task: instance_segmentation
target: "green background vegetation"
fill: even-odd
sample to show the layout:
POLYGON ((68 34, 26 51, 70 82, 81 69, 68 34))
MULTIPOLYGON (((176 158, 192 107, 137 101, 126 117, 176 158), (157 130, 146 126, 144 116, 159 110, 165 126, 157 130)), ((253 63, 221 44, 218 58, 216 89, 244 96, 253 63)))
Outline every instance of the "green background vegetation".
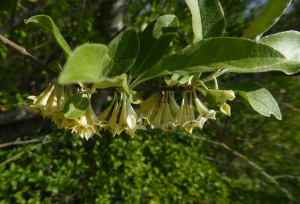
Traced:
MULTIPOLYGON (((231 152, 218 145, 159 130, 137 131, 133 140, 125 134, 113 138, 107 131, 100 138, 96 136, 86 141, 69 132, 65 133, 56 129, 54 124, 48 124, 49 120, 37 127, 29 123, 21 122, 11 123, 10 127, 24 131, 17 136, 10 135, 5 125, 1 125, 0 144, 15 141, 18 137, 22 140, 40 139, 44 136, 53 142, 31 149, 40 142, 0 148, 0 163, 22 152, 21 156, 0 167, 0 203, 157 203, 284 203, 297 203, 300 199, 300 131, 299 127, 300 115, 300 101, 299 76, 287 76, 276 72, 265 74, 226 74, 222 80, 227 83, 254 81, 267 88, 278 102, 283 114, 283 121, 262 116, 257 113, 240 96, 230 103, 232 110, 232 117, 219 116, 217 121, 208 121, 202 130, 195 131, 193 135, 213 140, 226 145, 246 156, 270 175, 277 178, 277 182, 291 193, 293 200, 259 171, 231 152), (283 177, 275 177, 279 175, 290 175, 283 177)), ((78 0, 62 1, 40 0, 36 2, 24 0, 7 0, 0 6, 0 33, 25 48, 45 64, 49 64, 53 60, 57 60, 64 65, 64 58, 51 33, 31 25, 25 26, 23 20, 38 14, 44 14, 52 17, 72 49, 83 43, 90 42, 109 44, 110 39, 105 34, 101 18, 105 18, 101 13, 101 1, 86 1, 78 0)), ((1 108, 0 117, 15 110, 18 105, 27 103, 26 96, 40 94, 52 78, 14 51, 0 44, 0 102, 1 108)), ((141 30, 156 17, 166 14, 174 14, 179 18, 180 29, 166 55, 174 53, 193 41, 190 13, 183 0, 133 0, 125 1, 127 5, 124 20, 126 26, 123 30, 133 28, 140 34, 141 30)), ((240 37, 257 14, 260 8, 255 0, 221 0, 227 23, 224 35, 240 37)), ((288 11, 267 34, 288 30, 300 30, 299 1, 293 1, 288 11)), ((147 83, 150 87, 163 82, 162 77, 147 83)), ((145 98, 152 93, 144 93, 145 98)))

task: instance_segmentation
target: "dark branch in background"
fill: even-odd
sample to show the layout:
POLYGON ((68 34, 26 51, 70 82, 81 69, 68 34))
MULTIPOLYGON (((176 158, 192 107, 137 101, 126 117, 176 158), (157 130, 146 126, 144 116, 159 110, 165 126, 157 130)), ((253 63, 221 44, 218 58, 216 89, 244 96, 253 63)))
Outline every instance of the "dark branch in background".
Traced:
MULTIPOLYGON (((42 69, 46 71, 49 75, 55 78, 58 77, 58 73, 55 72, 50 69, 36 58, 27 52, 25 48, 23 48, 11 41, 6 38, 0 34, 0 40, 3 44, 12 48, 36 64, 42 69)), ((181 92, 185 91, 190 90, 191 87, 187 86, 183 87, 136 87, 132 90, 139 91, 151 91, 155 92, 164 91, 170 91, 181 92)), ((121 92, 122 88, 116 87, 101 87, 96 89, 98 90, 113 92, 121 92)))
POLYGON ((28 59, 33 62, 37 65, 42 69, 46 71, 47 73, 53 77, 57 77, 58 75, 59 74, 55 72, 50 69, 45 65, 42 63, 36 58, 27 52, 25 48, 23 48, 11 41, 6 38, 0 34, 0 41, 5 45, 12 48, 24 56, 28 59))

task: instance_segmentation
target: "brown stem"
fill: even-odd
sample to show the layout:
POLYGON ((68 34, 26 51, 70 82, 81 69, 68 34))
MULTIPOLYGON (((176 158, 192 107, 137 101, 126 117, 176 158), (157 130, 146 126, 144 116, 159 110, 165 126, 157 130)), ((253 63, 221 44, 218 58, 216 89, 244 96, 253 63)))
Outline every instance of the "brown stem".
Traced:
POLYGON ((55 78, 58 76, 58 73, 55 72, 50 69, 45 65, 42 63, 36 58, 27 52, 26 49, 23 48, 11 41, 6 38, 0 34, 0 41, 5 45, 9 47, 10 47, 26 57, 28 59, 33 62, 37 65, 42 69, 46 71, 48 74, 55 78))
MULTIPOLYGON (((58 73, 55 72, 50 69, 36 58, 27 52, 26 49, 23 48, 11 41, 6 38, 0 34, 0 40, 3 44, 12 48, 36 64, 50 75, 55 78, 58 77, 58 73)), ((170 91, 181 92, 191 90, 193 90, 193 87, 189 86, 184 86, 186 87, 136 87, 132 90, 139 91, 151 91, 155 92, 166 91, 170 91)), ((102 88, 97 88, 97 90, 107 91, 111 92, 115 92, 120 93, 122 88, 116 87, 100 87, 102 88)))
MULTIPOLYGON (((190 86, 185 86, 187 87, 136 87, 132 89, 135 91, 150 91, 154 92, 169 91, 182 92, 192 90, 190 86)), ((102 88, 97 88, 97 90, 105 91, 114 92, 120 93, 122 88, 116 87, 100 87, 102 88)))

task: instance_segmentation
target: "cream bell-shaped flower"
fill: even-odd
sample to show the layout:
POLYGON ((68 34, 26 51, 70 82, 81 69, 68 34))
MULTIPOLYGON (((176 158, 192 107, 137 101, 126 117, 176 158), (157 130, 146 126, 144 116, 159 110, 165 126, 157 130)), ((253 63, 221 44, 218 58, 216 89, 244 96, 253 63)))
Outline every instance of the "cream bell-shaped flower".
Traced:
POLYGON ((214 110, 210 110, 197 98, 195 94, 193 95, 195 95, 195 99, 194 99, 196 106, 197 109, 200 115, 199 118, 202 117, 204 117, 210 119, 216 119, 215 116, 216 112, 214 110))
POLYGON ((87 96, 89 100, 90 103, 88 109, 80 116, 76 119, 77 125, 76 125, 72 128, 72 132, 76 132, 75 133, 80 135, 82 138, 86 138, 87 140, 95 134, 101 136, 98 130, 99 129, 95 127, 99 125, 99 123, 98 119, 91 106, 90 95, 91 94, 87 94, 87 96))
POLYGON ((61 129, 65 127, 65 130, 71 129, 75 125, 77 124, 74 119, 68 119, 64 117, 63 111, 65 104, 69 98, 70 97, 72 96, 71 88, 68 84, 67 86, 57 86, 58 93, 57 96, 57 103, 56 101, 53 105, 55 106, 51 109, 51 117, 53 121, 56 121, 58 129, 61 129))
POLYGON ((223 101, 229 100, 232 101, 235 97, 235 93, 231 90, 214 90, 208 89, 207 92, 211 95, 215 97, 219 98, 223 101))
POLYGON ((162 112, 162 116, 161 120, 160 127, 164 129, 170 127, 175 120, 171 114, 170 110, 170 106, 169 103, 164 103, 164 107, 162 112))
POLYGON ((140 106, 139 117, 142 119, 144 119, 144 124, 147 125, 147 124, 150 125, 154 122, 154 119, 158 110, 159 106, 159 93, 157 93, 155 94, 146 100, 141 103, 140 106))
POLYGON ((231 114, 231 110, 229 105, 225 103, 224 104, 220 106, 220 112, 225 115, 230 116, 231 114))
POLYGON ((108 114, 111 110, 112 106, 116 103, 115 102, 117 103, 118 100, 117 95, 115 92, 115 96, 110 105, 110 106, 105 109, 105 111, 104 111, 98 116, 99 124, 99 130, 100 132, 103 128, 106 121, 105 120, 108 114))
POLYGON ((170 106, 169 104, 170 109, 170 112, 172 116, 174 119, 174 121, 179 110, 179 107, 175 100, 174 96, 174 92, 172 92, 172 95, 169 91, 170 101, 170 106))
POLYGON ((114 136, 115 136, 117 132, 116 130, 117 122, 116 124, 118 114, 119 114, 120 107, 118 103, 116 101, 115 107, 112 114, 110 120, 106 123, 108 124, 102 125, 100 126, 102 127, 106 130, 107 129, 110 131, 114 138, 114 136))
POLYGON ((136 129, 146 129, 143 125, 137 124, 138 120, 138 118, 136 114, 131 105, 130 98, 125 95, 127 94, 123 93, 123 98, 122 109, 119 121, 119 123, 116 128, 117 130, 118 135, 120 135, 122 131, 126 131, 133 139, 136 129))
POLYGON ((174 129, 179 129, 183 128, 183 126, 187 121, 187 113, 186 100, 185 91, 184 93, 183 98, 181 104, 181 105, 176 115, 176 119, 174 123, 172 124, 174 129))
POLYGON ((190 99, 189 104, 187 108, 187 122, 183 125, 184 129, 190 133, 191 134, 194 128, 197 127, 201 129, 203 124, 199 121, 195 119, 194 110, 194 108, 192 102, 192 94, 190 94, 190 99))
POLYGON ((154 119, 152 123, 151 124, 151 128, 153 129, 157 127, 160 127, 162 118, 162 114, 165 106, 165 103, 164 103, 160 104, 160 105, 158 109, 154 119))
POLYGON ((56 81, 56 79, 54 79, 51 83, 49 87, 37 97, 35 96, 30 96, 27 98, 33 100, 33 105, 30 106, 30 111, 35 110, 39 111, 42 114, 43 118, 44 118, 50 115, 48 108, 46 109, 48 102, 51 97, 53 97, 56 81))

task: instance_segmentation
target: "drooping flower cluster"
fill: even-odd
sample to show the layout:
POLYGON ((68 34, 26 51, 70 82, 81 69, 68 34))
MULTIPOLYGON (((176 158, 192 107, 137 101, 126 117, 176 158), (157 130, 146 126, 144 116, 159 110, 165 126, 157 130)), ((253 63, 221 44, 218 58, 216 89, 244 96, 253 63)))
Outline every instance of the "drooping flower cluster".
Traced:
POLYGON ((193 95, 191 91, 190 95, 189 102, 188 102, 185 91, 183 94, 183 98, 181 102, 181 106, 179 107, 174 98, 174 93, 166 92, 166 94, 161 94, 157 93, 145 101, 141 103, 140 116, 144 121, 145 125, 149 125, 152 129, 158 127, 165 128, 169 127, 173 129, 184 129, 191 133, 196 126, 201 129, 207 119, 215 119, 216 111, 210 110, 199 100, 194 91, 194 99, 199 115, 196 120, 194 113, 193 99, 192 101, 193 95))
MULTIPOLYGON (((180 107, 177 103, 174 97, 174 92, 158 92, 140 104, 140 109, 135 111, 132 106, 130 96, 123 92, 119 94, 114 92, 114 97, 110 105, 97 117, 91 106, 91 99, 92 91, 86 88, 77 89, 77 92, 81 93, 83 97, 88 98, 88 106, 85 111, 74 117, 70 117, 64 113, 65 104, 73 94, 70 85, 65 86, 57 84, 57 80, 53 80, 49 87, 39 96, 30 96, 29 99, 33 100, 33 105, 29 108, 32 110, 38 110, 44 117, 49 117, 56 122, 59 129, 71 130, 82 137, 88 139, 95 134, 100 135, 99 131, 109 131, 114 137, 117 133, 119 135, 125 130, 132 138, 137 129, 146 130, 147 124, 152 129, 160 127, 161 128, 184 129, 190 133, 196 128, 202 129, 205 122, 209 119, 216 119, 216 111, 208 109, 197 96, 195 90, 183 93, 180 107), (197 114, 195 118, 195 110, 197 114)), ((219 103, 221 113, 230 116, 230 108, 225 100, 233 100, 235 96, 233 91, 215 90, 206 89, 206 93, 217 99, 219 103)))
MULTIPOLYGON (((27 98, 33 100, 33 105, 31 105, 30 110, 37 110, 41 113, 44 118, 48 117, 55 121, 58 129, 65 128, 66 131, 71 129, 73 133, 74 132, 79 135, 83 138, 84 137, 87 139, 96 134, 100 136, 98 129, 95 126, 100 124, 94 112, 90 105, 86 111, 80 116, 74 119, 66 118, 63 112, 65 104, 68 100, 73 94, 70 85, 65 86, 57 84, 57 80, 55 78, 51 83, 49 87, 40 95, 38 97, 34 96, 30 96, 27 98)), ((88 94, 89 102, 92 95, 88 94)))

